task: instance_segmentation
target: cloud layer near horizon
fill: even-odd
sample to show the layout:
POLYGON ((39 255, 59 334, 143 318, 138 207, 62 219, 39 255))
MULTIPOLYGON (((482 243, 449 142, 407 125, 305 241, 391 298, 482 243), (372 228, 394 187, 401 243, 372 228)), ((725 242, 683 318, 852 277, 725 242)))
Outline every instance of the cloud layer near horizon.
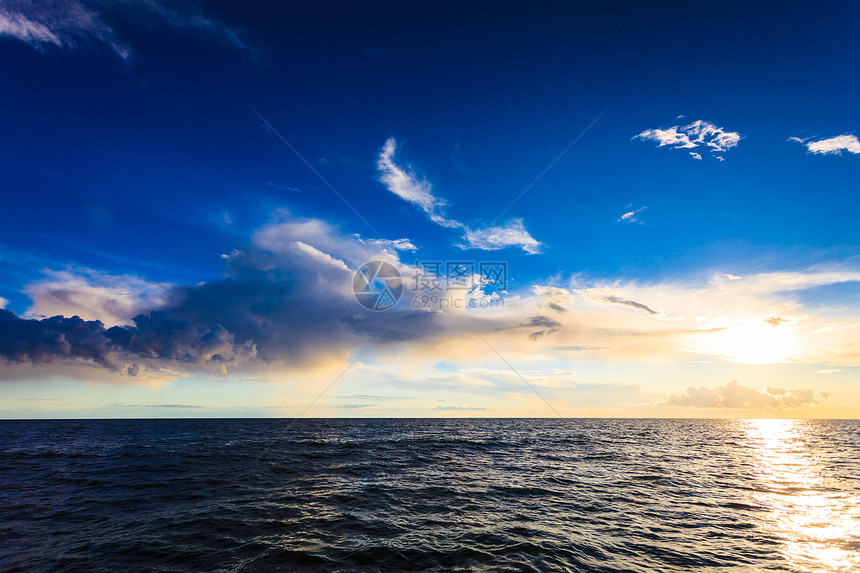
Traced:
POLYGON ((830 394, 825 392, 816 392, 810 389, 802 389, 790 390, 768 386, 763 392, 758 390, 740 385, 735 379, 728 384, 712 389, 704 387, 691 387, 681 394, 674 394, 668 399, 667 404, 673 406, 679 406, 715 409, 766 410, 770 409, 775 410, 815 405, 830 398, 830 394))
MULTIPOLYGON (((341 365, 365 347, 403 364, 434 364, 444 359, 459 364, 480 364, 488 351, 478 332, 507 359, 529 364, 535 360, 568 360, 572 351, 579 357, 652 363, 694 359, 741 363, 792 362, 840 366, 860 365, 860 355, 850 342, 860 335, 857 317, 842 311, 832 314, 800 304, 797 294, 821 286, 860 281, 860 273, 837 269, 815 269, 803 272, 767 273, 747 276, 717 274, 704 281, 700 279, 649 284, 598 280, 537 285, 504 295, 503 306, 470 309, 467 301, 488 299, 481 287, 449 292, 449 307, 428 309, 412 307, 420 294, 406 288, 400 304, 385 312, 370 312, 357 303, 351 288, 355 271, 366 261, 383 260, 393 264, 407 281, 414 270, 400 260, 401 249, 412 246, 408 239, 369 240, 343 233, 320 219, 298 219, 282 212, 277 219, 255 231, 248 245, 225 256, 224 278, 194 285, 151 283, 137 277, 112 276, 87 270, 48 271, 46 278, 27 287, 34 303, 24 320, 7 311, 0 325, 0 356, 13 363, 94 365, 115 372, 128 370, 135 362, 142 373, 167 369, 192 376, 195 372, 276 373, 315 364, 341 365)), ((18 370, 3 373, 3 379, 22 375, 18 370)))

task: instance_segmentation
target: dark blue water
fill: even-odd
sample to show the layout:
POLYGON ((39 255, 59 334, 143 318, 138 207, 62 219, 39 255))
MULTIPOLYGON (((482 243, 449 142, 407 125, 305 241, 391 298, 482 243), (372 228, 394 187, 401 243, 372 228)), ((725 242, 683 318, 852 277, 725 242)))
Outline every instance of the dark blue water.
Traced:
POLYGON ((8 571, 583 571, 860 571, 860 422, 834 421, 545 420, 105 420, 99 421, 0 421, 0 569, 8 571))

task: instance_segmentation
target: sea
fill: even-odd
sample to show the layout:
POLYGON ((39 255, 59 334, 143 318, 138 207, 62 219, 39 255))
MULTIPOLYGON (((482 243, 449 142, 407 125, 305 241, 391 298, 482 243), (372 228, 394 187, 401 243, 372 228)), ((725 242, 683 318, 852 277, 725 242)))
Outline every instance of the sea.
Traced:
POLYGON ((567 419, 139 419, 131 420, 0 421, 0 571, 179 571, 500 571, 659 571, 860 571, 860 421, 785 420, 567 419))

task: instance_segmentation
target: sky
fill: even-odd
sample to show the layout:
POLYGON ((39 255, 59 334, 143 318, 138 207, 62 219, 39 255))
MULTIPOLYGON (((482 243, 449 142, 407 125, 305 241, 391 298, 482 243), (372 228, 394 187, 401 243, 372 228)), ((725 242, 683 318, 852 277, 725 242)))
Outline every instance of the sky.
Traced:
POLYGON ((33 2, 10 0, 0 6, 0 320, 0 418, 183 417, 758 417, 855 418, 860 416, 860 140, 860 44, 855 40, 860 7, 853 2, 671 3, 360 3, 170 2, 159 0, 33 2))

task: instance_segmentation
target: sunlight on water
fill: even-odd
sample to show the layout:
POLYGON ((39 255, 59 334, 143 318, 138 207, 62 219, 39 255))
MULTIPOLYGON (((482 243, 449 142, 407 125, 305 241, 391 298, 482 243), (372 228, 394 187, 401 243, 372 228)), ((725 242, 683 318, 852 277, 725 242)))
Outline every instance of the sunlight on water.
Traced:
POLYGON ((146 420, 0 421, 0 570, 108 573, 119 571, 615 571, 672 573, 860 571, 860 459, 860 421, 630 420, 615 419, 263 420, 146 420))
POLYGON ((748 420, 745 427, 750 446, 754 448, 757 461, 757 477, 763 487, 757 494, 761 505, 771 511, 766 523, 784 544, 782 550, 785 557, 802 571, 856 571, 860 566, 860 499, 854 494, 845 491, 836 478, 828 472, 815 448, 808 445, 809 422, 797 420, 748 420))

